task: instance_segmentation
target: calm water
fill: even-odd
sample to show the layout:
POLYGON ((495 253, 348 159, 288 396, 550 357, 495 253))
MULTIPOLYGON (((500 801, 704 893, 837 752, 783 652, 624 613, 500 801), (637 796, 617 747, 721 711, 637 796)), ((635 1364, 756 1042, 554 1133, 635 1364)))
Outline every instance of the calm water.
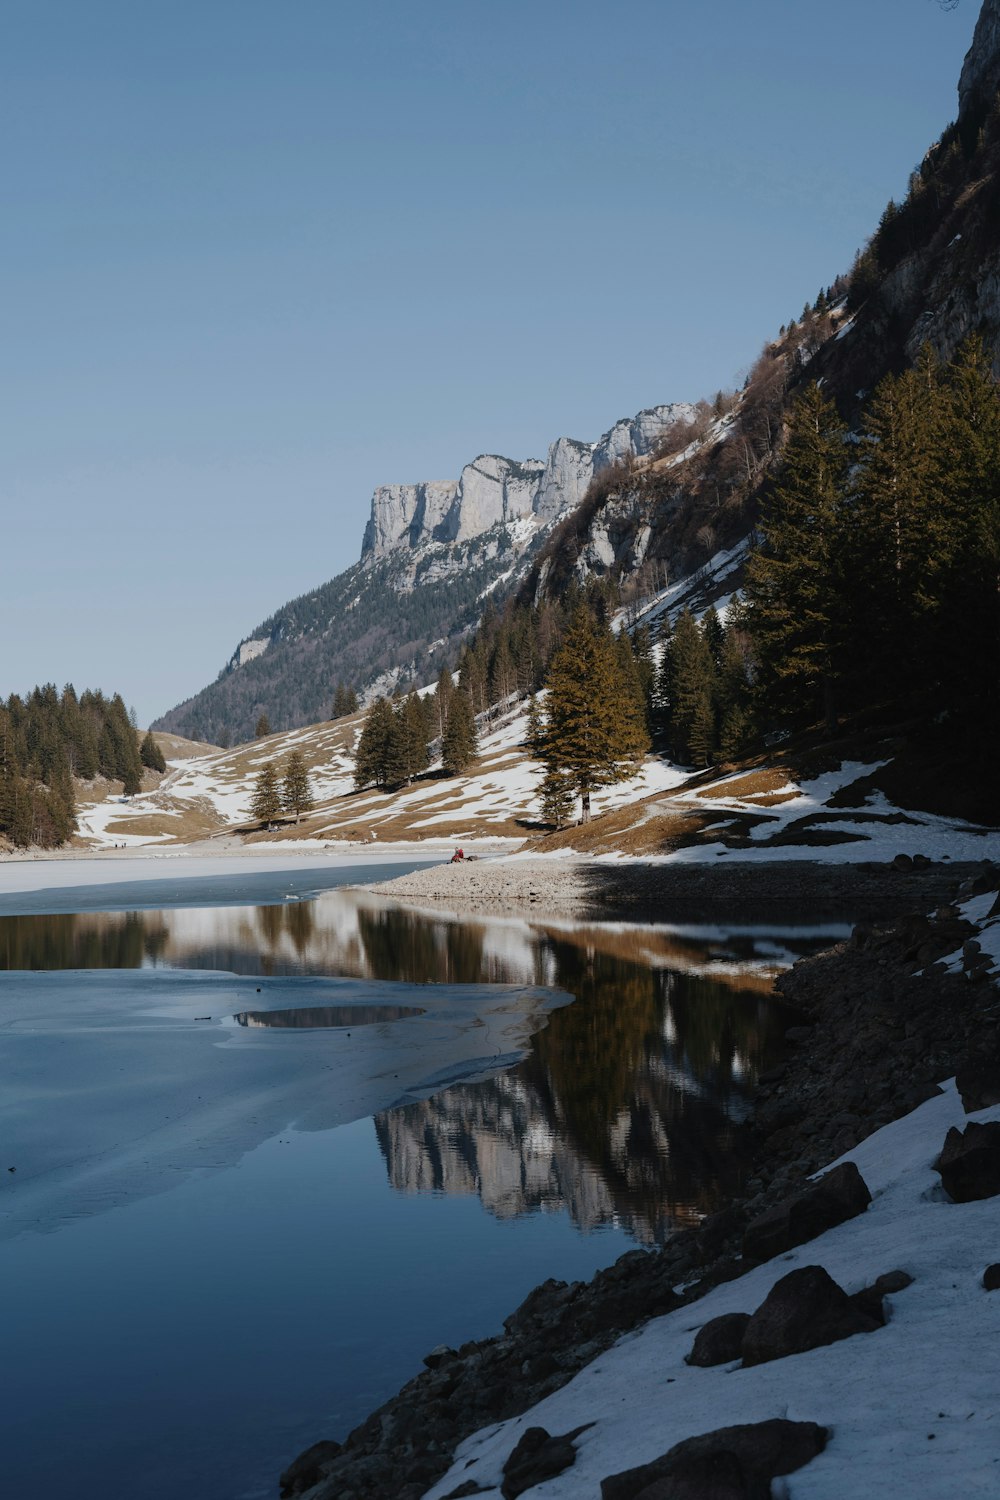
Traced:
POLYGON ((0 1149, 19 1172, 0 1174, 0 1280, 7 1393, 0 1408, 5 1479, 12 1493, 58 1485, 79 1500, 139 1493, 147 1500, 250 1500, 274 1494, 279 1468, 310 1440, 343 1434, 417 1370, 428 1348, 493 1332, 530 1288, 545 1277, 584 1278, 635 1244, 652 1245, 714 1207, 741 1179, 741 1128, 757 1072, 776 1058, 787 1019, 769 993, 774 972, 798 953, 827 945, 841 929, 549 928, 517 922, 461 923, 415 915, 355 892, 337 891, 265 905, 171 907, 0 918, 0 1149))

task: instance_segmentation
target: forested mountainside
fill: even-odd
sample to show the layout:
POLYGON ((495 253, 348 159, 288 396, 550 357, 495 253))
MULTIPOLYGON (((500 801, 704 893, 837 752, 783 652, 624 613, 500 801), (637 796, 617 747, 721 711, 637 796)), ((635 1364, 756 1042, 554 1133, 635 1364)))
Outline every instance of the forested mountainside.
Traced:
MULTIPOLYGON (((794 399, 816 381, 853 428, 867 399, 884 376, 914 366, 925 343, 946 362, 972 333, 982 337, 995 371, 1000 371, 1000 69, 1000 0, 986 0, 960 81, 958 117, 926 153, 899 202, 890 200, 871 238, 852 265, 764 347, 740 392, 718 394, 713 414, 700 413, 692 426, 687 453, 672 464, 646 464, 604 475, 585 500, 547 539, 520 591, 522 604, 558 596, 581 573, 610 572, 642 591, 664 577, 689 575, 719 549, 747 535, 757 520, 761 498, 781 452, 794 399)), ((678 428, 676 447, 685 442, 678 428)))
POLYGON ((546 463, 479 458, 456 483, 391 486, 375 492, 362 560, 337 579, 277 612, 242 643, 217 682, 160 719, 155 726, 203 739, 247 738, 260 711, 282 728, 325 716, 338 679, 371 694, 436 676, 443 661, 453 662, 488 598, 499 604, 514 594, 523 606, 560 598, 572 583, 600 577, 633 600, 698 571, 713 555, 750 537, 779 462, 794 401, 814 381, 851 427, 883 376, 914 366, 924 343, 949 361, 970 334, 980 335, 996 371, 1000 331, 1000 0, 985 0, 961 79, 958 118, 929 149, 899 202, 890 201, 871 239, 848 268, 763 348, 741 389, 692 406, 658 407, 612 429, 596 444, 554 443, 546 463))
POLYGON ((460 642, 476 624, 486 599, 501 601, 514 589, 552 527, 578 506, 596 477, 625 464, 650 459, 667 433, 694 417, 694 408, 678 404, 654 407, 616 423, 595 443, 560 438, 550 446, 546 460, 516 461, 492 455, 478 456, 454 482, 380 486, 374 493, 360 561, 328 583, 282 607, 244 638, 215 682, 156 721, 154 727, 213 742, 249 739, 262 711, 276 730, 329 718, 336 683, 347 682, 366 694, 436 677, 443 663, 455 660, 460 642))

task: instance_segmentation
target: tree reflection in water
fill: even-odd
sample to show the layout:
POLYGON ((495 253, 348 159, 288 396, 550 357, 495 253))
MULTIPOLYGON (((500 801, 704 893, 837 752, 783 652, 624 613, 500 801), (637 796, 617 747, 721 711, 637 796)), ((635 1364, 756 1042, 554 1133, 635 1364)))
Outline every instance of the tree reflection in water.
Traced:
POLYGON ((711 1210, 738 1185, 743 1169, 741 1126, 756 1074, 776 1057, 787 1018, 771 996, 771 972, 738 964, 755 947, 753 935, 724 943, 727 964, 713 968, 721 946, 660 927, 594 926, 577 930, 516 923, 463 922, 410 912, 359 892, 336 891, 317 899, 272 906, 0 918, 0 966, 7 968, 126 968, 155 963, 249 974, 321 974, 414 984, 538 983, 572 993, 575 1003, 550 1013, 523 1063, 481 1083, 460 1085, 376 1116, 376 1128, 391 1182, 400 1190, 475 1193, 500 1217, 565 1207, 583 1229, 617 1221, 645 1242, 660 1240, 675 1227, 711 1210))
POLYGON ((547 981, 574 994, 577 1003, 551 1013, 524 1063, 485 1083, 453 1087, 435 1097, 377 1115, 376 1127, 392 1184, 402 1191, 478 1192, 485 1206, 500 1217, 565 1207, 583 1230, 615 1221, 643 1242, 662 1241, 671 1231, 713 1209, 738 1186, 745 1166, 741 1126, 758 1068, 776 1053, 787 1020, 763 995, 701 976, 653 968, 550 933, 537 935, 547 981))

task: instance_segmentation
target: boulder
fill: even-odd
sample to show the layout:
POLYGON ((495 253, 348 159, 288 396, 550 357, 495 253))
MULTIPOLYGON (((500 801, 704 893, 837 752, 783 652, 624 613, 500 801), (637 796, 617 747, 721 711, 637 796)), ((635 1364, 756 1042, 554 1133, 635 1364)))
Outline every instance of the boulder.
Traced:
POLYGON ((799 1353, 877 1329, 882 1322, 861 1310, 821 1266, 807 1266, 795 1270, 779 1280, 750 1320, 743 1341, 743 1366, 748 1367, 799 1353))
POLYGON ((587 1423, 565 1434, 553 1436, 543 1427, 533 1427, 526 1429, 504 1464, 501 1492, 505 1500, 514 1500, 526 1491, 564 1471, 575 1463, 577 1453, 572 1441, 593 1423, 587 1423))
POLYGON ((722 1451, 680 1464, 672 1474, 656 1480, 640 1492, 636 1500, 771 1500, 771 1486, 767 1479, 759 1475, 749 1474, 733 1452, 722 1451))
POLYGON ((871 1195, 857 1167, 850 1161, 835 1168, 803 1191, 752 1221, 744 1233, 742 1250, 745 1259, 755 1262, 762 1262, 810 1240, 839 1224, 864 1212, 871 1200, 871 1195))
POLYGON ((966 1113, 974 1113, 980 1110, 1000 1103, 1000 1055, 995 1054, 991 1057, 977 1056, 956 1071, 956 1085, 966 1113))
POLYGON ((751 1317, 745 1313, 733 1313, 719 1316, 709 1321, 698 1331, 691 1352, 687 1358, 688 1365, 700 1367, 711 1367, 741 1358, 743 1338, 751 1317))
POLYGON ((985 1268, 982 1278, 982 1286, 987 1291, 991 1291, 1000 1290, 1000 1263, 994 1263, 985 1268))
POLYGON ((850 1296, 850 1300, 854 1306, 880 1324, 885 1322, 883 1303, 884 1296, 903 1290, 912 1283, 913 1278, 906 1271, 898 1270, 880 1275, 873 1284, 850 1296))
POLYGON ((325 1477, 325 1466, 342 1453, 342 1445, 332 1440, 320 1440, 301 1453, 282 1473, 279 1478, 280 1494, 283 1500, 305 1493, 325 1477))
POLYGON ((1000 1191, 1000 1120, 986 1123, 971 1122, 961 1133, 955 1126, 949 1130, 942 1150, 933 1168, 939 1173, 946 1192, 956 1202, 976 1201, 996 1196, 1000 1191))
POLYGON ((828 1435, 826 1428, 810 1422, 771 1419, 760 1423, 729 1426, 684 1440, 654 1461, 604 1478, 601 1484, 601 1500, 681 1500, 730 1500, 730 1496, 757 1500, 758 1493, 766 1497, 771 1479, 800 1469, 824 1449, 828 1435), (665 1489, 648 1494, 654 1485, 674 1479, 688 1488, 665 1489), (744 1485, 743 1491, 732 1488, 738 1478, 744 1485), (717 1460, 714 1476, 711 1471, 711 1460, 717 1460), (699 1479, 697 1466, 704 1465, 699 1479), (703 1489, 694 1488, 700 1481, 703 1489), (728 1494, 722 1485, 730 1486, 728 1494))

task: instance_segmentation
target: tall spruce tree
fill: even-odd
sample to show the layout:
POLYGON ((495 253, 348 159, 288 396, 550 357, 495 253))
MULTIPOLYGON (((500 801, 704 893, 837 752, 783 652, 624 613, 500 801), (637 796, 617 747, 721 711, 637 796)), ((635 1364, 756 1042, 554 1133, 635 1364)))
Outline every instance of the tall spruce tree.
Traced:
POLYGON ((475 717, 468 694, 462 688, 452 694, 449 704, 448 715, 442 743, 442 763, 445 773, 449 775, 461 774, 473 761, 477 753, 477 738, 475 717))
POLYGON ((147 731, 140 747, 140 756, 143 766, 161 773, 166 772, 166 762, 162 752, 151 731, 147 731))
POLYGON ((763 506, 761 522, 762 545, 752 553, 747 565, 745 593, 762 695, 774 710, 797 716, 819 709, 830 733, 836 725, 836 687, 840 666, 845 617, 837 563, 842 537, 842 493, 847 464, 846 433, 834 406, 813 382, 793 406, 780 478, 763 506))
POLYGON ((355 754, 354 785, 359 790, 372 784, 384 789, 389 783, 394 718, 391 704, 386 698, 378 698, 371 704, 360 734, 355 754))
POLYGON ((623 680, 616 645, 607 628, 599 625, 584 604, 576 607, 563 643, 551 661, 538 752, 548 775, 562 775, 581 800, 581 821, 590 821, 592 795, 595 789, 625 780, 636 773, 650 744, 634 681, 623 680))
POLYGON ((309 811, 314 807, 314 802, 309 775, 302 752, 296 750, 290 753, 285 763, 281 786, 281 806, 287 812, 294 813, 297 824, 303 812, 309 811))
POLYGON ((268 762, 260 770, 255 780, 250 807, 252 818, 264 825, 271 823, 281 813, 281 791, 277 772, 273 764, 268 762))
POLYGON ((882 380, 864 414, 845 514, 841 583, 845 605, 845 665, 855 699, 863 702, 912 689, 926 669, 933 589, 929 570, 948 542, 941 492, 944 479, 942 436, 947 404, 934 354, 925 348, 917 368, 882 380))

